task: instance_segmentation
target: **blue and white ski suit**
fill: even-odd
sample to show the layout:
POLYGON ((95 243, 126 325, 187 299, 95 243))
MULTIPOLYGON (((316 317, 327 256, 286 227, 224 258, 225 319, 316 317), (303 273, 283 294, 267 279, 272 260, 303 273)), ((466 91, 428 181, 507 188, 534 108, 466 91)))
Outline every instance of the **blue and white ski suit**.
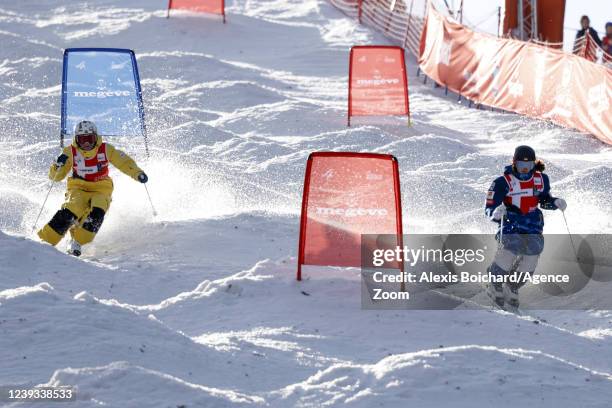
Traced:
POLYGON ((501 246, 496 255, 495 260, 489 269, 492 274, 507 274, 512 270, 523 272, 534 272, 538 259, 544 247, 544 239, 542 235, 544 220, 541 209, 552 210, 558 209, 554 202, 556 198, 550 195, 550 182, 548 176, 540 171, 534 170, 525 175, 513 171, 513 166, 507 166, 503 175, 494 180, 487 193, 485 208, 485 213, 488 217, 492 217, 493 211, 500 205, 506 205, 506 216, 500 221, 492 220, 500 224, 497 236, 503 236, 501 246))

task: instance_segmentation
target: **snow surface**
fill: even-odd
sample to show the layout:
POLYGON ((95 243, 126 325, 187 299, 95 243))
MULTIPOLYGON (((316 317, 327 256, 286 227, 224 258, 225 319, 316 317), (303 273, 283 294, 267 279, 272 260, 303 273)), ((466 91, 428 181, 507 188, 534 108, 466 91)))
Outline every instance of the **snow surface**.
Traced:
MULTIPOLYGON (((491 310, 417 311, 365 311, 360 309, 360 285, 355 270, 305 271, 309 279, 299 284, 294 279, 300 202, 305 160, 312 150, 370 151, 396 154, 400 163, 405 232, 492 233, 493 227, 482 215, 483 194, 518 144, 530 143, 548 164, 554 193, 568 200, 567 218, 574 233, 609 233, 612 229, 612 150, 592 137, 517 116, 473 109, 416 78, 415 61, 409 61, 413 127, 407 127, 405 118, 376 121, 356 118, 352 128, 345 127, 348 50, 354 44, 388 43, 382 36, 356 24, 323 0, 248 0, 227 2, 228 22, 189 16, 165 18, 166 0, 97 1, 0 0, 0 362, 0 384, 72 385, 78 388, 76 407, 322 406, 507 407, 608 407, 612 398, 612 313, 598 310, 537 312, 546 322, 491 310), (95 243, 87 247, 81 260, 36 241, 31 229, 48 189, 47 166, 58 153, 60 84, 62 48, 79 46, 124 47, 135 49, 140 67, 153 157, 145 162, 142 141, 118 140, 116 144, 133 154, 150 175, 149 188, 160 216, 153 219, 144 189, 115 171, 116 190, 111 210, 95 243)), ((63 201, 63 185, 53 188, 38 226, 48 220, 63 201)), ((565 233, 562 215, 548 212, 546 233, 565 233)))

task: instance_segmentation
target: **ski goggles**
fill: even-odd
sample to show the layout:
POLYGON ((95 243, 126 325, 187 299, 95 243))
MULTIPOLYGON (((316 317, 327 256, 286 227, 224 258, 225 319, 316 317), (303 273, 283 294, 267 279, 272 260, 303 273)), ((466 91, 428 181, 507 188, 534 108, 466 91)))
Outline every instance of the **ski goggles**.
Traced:
POLYGON ((531 171, 534 167, 536 162, 532 161, 516 161, 515 164, 516 167, 519 172, 527 172, 531 171))
POLYGON ((77 145, 80 147, 86 148, 90 148, 94 146, 96 142, 97 136, 94 134, 83 134, 81 135, 77 135, 76 138, 77 145))

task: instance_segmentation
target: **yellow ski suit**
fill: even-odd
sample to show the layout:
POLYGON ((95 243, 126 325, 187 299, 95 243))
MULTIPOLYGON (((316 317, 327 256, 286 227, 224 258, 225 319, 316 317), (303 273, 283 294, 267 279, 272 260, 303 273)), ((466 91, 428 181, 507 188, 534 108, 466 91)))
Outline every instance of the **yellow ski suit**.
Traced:
MULTIPOLYGON (((40 238, 52 245, 58 244, 69 229, 73 239, 83 246, 93 240, 101 225, 112 200, 113 184, 112 179, 106 176, 97 181, 88 181, 78 176, 73 172, 72 176, 68 178, 65 202, 49 223, 44 226, 38 233, 40 238)), ((63 149, 63 154, 67 156, 66 162, 62 167, 53 162, 49 171, 49 178, 56 182, 64 179, 73 168, 74 159, 73 154, 73 148, 82 156, 88 160, 96 157, 103 142, 98 134, 96 145, 92 150, 86 151, 79 148, 75 140, 68 146, 63 149)), ((106 142, 105 147, 106 160, 122 172, 138 181, 138 176, 143 172, 129 156, 106 142)))

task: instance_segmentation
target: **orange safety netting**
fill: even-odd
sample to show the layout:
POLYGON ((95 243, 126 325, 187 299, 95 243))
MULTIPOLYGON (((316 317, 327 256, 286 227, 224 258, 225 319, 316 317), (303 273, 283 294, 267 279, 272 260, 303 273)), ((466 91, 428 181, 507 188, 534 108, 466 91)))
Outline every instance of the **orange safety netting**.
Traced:
POLYGON ((575 55, 566 54, 561 51, 515 40, 499 38, 473 31, 444 17, 430 6, 422 35, 419 62, 421 70, 438 83, 478 103, 507 110, 542 119, 550 120, 558 124, 591 133, 604 142, 612 145, 612 116, 609 111, 612 104, 612 70, 575 55))
POLYGON ((354 46, 350 52, 349 75, 348 120, 349 126, 351 116, 404 115, 409 113, 408 88, 404 55, 404 51, 401 47, 389 46, 354 46))
POLYGON ((310 265, 359 267, 361 263, 361 234, 391 234, 397 237, 395 245, 401 243, 402 228, 398 161, 391 155, 367 153, 327 152, 316 152, 309 156, 306 169, 300 228, 297 280, 301 280, 301 265, 310 265))

